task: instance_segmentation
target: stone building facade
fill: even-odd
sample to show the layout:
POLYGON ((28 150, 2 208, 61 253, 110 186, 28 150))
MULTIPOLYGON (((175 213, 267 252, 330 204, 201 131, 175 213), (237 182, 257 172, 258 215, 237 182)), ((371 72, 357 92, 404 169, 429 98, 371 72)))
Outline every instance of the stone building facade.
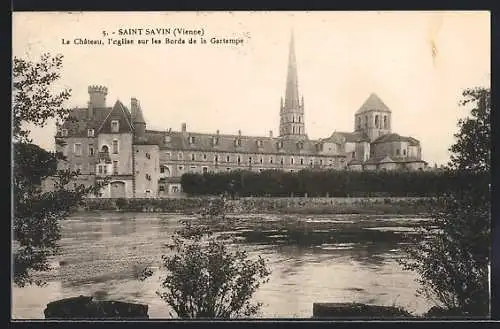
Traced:
POLYGON ((212 134, 189 131, 184 122, 179 131, 161 131, 147 130, 144 114, 137 98, 131 98, 130 109, 118 100, 111 108, 106 105, 107 87, 93 86, 88 87, 89 99, 87 107, 73 109, 68 120, 59 127, 55 138, 64 140, 66 146, 57 146, 56 150, 67 156, 67 160, 59 162, 59 167, 80 170, 79 180, 89 184, 108 176, 111 182, 102 190, 102 197, 145 198, 177 195, 181 192, 180 177, 186 173, 225 172, 235 170, 249 170, 257 172, 268 170, 298 171, 306 169, 329 170, 392 170, 397 169, 418 170, 427 165, 421 158, 421 148, 418 140, 391 132, 391 111, 376 94, 371 94, 354 116, 354 132, 333 132, 331 136, 316 140, 309 139, 305 131, 304 100, 299 93, 294 38, 292 34, 290 45, 285 97, 281 99, 279 135, 273 136, 272 131, 266 136, 246 136, 239 131, 237 135, 223 134, 217 130, 212 134))

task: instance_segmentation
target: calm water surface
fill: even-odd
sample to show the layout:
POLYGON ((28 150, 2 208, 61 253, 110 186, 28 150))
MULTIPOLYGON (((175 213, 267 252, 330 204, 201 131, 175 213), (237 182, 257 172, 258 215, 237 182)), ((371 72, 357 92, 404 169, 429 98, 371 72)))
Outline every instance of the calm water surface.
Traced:
MULTIPOLYGON (((268 230, 263 237, 249 239, 254 223, 286 221, 285 215, 248 215, 239 217, 242 221, 229 233, 247 236, 238 244, 253 256, 261 255, 268 260, 272 273, 269 281, 256 294, 255 299, 264 303, 259 317, 311 317, 313 302, 355 302, 401 306, 417 314, 424 313, 432 304, 414 295, 418 285, 414 282, 415 274, 402 270, 396 261, 413 228, 423 218, 347 215, 322 215, 300 216, 305 225, 327 225, 327 229, 316 229, 311 232, 324 237, 311 245, 287 243, 286 234, 277 230, 268 230), (326 236, 330 237, 328 241, 319 241, 326 236)), ((168 306, 155 293, 159 287, 159 275, 140 282, 137 278, 144 265, 157 266, 163 253, 168 252, 166 246, 180 219, 190 217, 171 214, 137 214, 97 212, 93 213, 80 213, 62 223, 62 254, 52 260, 54 269, 42 277, 49 282, 45 287, 13 288, 13 302, 12 317, 19 319, 44 319, 43 311, 47 303, 58 299, 83 295, 91 295, 98 299, 108 299, 149 304, 150 318, 170 318, 168 306)), ((286 216, 297 221, 298 216, 286 216)))

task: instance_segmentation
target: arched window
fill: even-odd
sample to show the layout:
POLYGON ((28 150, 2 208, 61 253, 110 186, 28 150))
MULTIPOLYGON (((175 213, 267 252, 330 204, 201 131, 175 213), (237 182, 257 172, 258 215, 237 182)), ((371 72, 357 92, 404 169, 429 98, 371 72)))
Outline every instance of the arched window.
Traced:
POLYGON ((365 128, 368 128, 368 116, 365 116, 365 128))
POLYGON ((375 115, 375 127, 378 128, 379 128, 379 116, 377 115, 375 115))
POLYGON ((301 123, 301 116, 298 117, 298 122, 301 123))
POLYGON ((101 152, 105 153, 109 153, 109 149, 107 145, 103 145, 101 149, 101 152))
POLYGON ((384 116, 383 121, 383 126, 385 130, 386 128, 387 130, 388 126, 387 116, 384 116))
POLYGON ((361 129, 362 126, 361 121, 361 117, 358 117, 357 119, 357 123, 358 129, 361 129))

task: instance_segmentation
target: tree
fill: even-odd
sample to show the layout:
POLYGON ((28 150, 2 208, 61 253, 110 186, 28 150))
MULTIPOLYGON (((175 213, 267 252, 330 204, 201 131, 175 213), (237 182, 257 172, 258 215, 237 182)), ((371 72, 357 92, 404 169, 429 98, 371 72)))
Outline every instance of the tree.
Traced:
POLYGON ((490 89, 482 88, 474 88, 472 89, 466 89, 463 93, 464 99, 459 103, 463 106, 472 106, 470 117, 463 118, 458 121, 459 132, 454 135, 457 141, 450 149, 452 153, 449 168, 457 170, 466 170, 484 172, 489 172, 490 168, 491 144, 491 127, 490 123, 491 97, 490 89))
MULTIPOLYGON (((162 256, 162 268, 166 270, 166 275, 162 280, 161 289, 156 293, 175 311, 170 315, 182 318, 233 318, 255 315, 263 304, 253 303, 251 299, 261 284, 267 282, 270 273, 266 266, 266 261, 259 256, 257 260, 250 259, 247 253, 238 248, 234 251, 230 251, 226 240, 217 238, 210 228, 216 222, 223 220, 223 210, 219 201, 206 211, 197 223, 183 221, 183 228, 174 234, 171 249, 174 254, 162 256)), ((142 280, 154 274, 150 269, 146 269, 142 280)))
POLYGON ((422 236, 426 237, 407 250, 408 258, 401 261, 405 269, 416 271, 419 275, 419 281, 423 287, 417 292, 436 301, 441 307, 463 315, 487 315, 489 311, 489 286, 488 282, 490 243, 490 195, 489 186, 490 176, 489 172, 490 164, 490 129, 489 125, 490 103, 490 89, 476 88, 464 90, 462 105, 472 105, 471 117, 459 121, 459 132, 455 135, 458 141, 449 148, 453 154, 447 171, 458 178, 452 189, 435 200, 433 217, 428 226, 422 228, 422 236))
POLYGON ((14 283, 21 287, 32 283, 40 285, 45 282, 35 279, 34 272, 46 271, 50 269, 48 258, 59 251, 58 244, 60 237, 59 221, 66 218, 88 193, 98 193, 100 185, 86 187, 80 185, 68 191, 67 186, 79 173, 68 170, 57 170, 57 161, 64 158, 61 154, 50 153, 31 143, 29 124, 44 127, 51 118, 59 121, 68 120, 69 110, 62 105, 70 98, 71 90, 65 89, 58 93, 54 93, 54 85, 59 78, 62 65, 62 55, 54 56, 45 53, 37 63, 17 58, 13 59, 13 145, 14 149, 13 174, 13 194, 14 200, 13 227, 14 249, 13 253, 14 283), (43 180, 50 176, 56 177, 54 191, 43 193, 40 186, 43 180))

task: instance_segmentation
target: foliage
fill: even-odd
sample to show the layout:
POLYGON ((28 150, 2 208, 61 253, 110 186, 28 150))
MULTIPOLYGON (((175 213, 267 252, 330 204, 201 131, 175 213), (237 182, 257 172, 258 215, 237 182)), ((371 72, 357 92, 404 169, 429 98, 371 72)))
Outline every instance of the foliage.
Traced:
POLYGON ((52 57, 45 53, 37 63, 15 58, 13 62, 13 145, 14 151, 13 182, 14 212, 13 216, 14 260, 14 283, 20 286, 33 283, 41 285, 43 281, 34 279, 33 272, 50 270, 48 258, 58 252, 58 241, 60 237, 59 220, 66 218, 73 209, 81 202, 83 197, 91 193, 98 193, 99 185, 87 187, 75 186, 71 189, 67 188, 79 173, 68 170, 57 170, 57 162, 64 159, 61 154, 50 153, 31 143, 26 125, 31 124, 43 126, 51 119, 65 120, 69 112, 62 104, 70 97, 70 89, 54 94, 54 84, 59 77, 62 64, 62 56, 52 57), (48 177, 54 178, 54 191, 42 193, 41 184, 48 177))
POLYGON ((452 190, 435 200, 432 222, 421 230, 428 238, 417 242, 415 246, 407 250, 409 258, 401 261, 405 268, 416 271, 420 276, 418 280, 423 288, 417 292, 433 299, 445 309, 458 310, 465 315, 487 315, 489 311, 489 296, 488 271, 490 247, 490 215, 489 167, 489 150, 483 149, 490 143, 489 122, 489 109, 482 108, 490 103, 481 101, 482 96, 489 99, 489 90, 473 89, 463 92, 466 99, 463 103, 472 102, 471 97, 476 99, 475 106, 472 110, 473 119, 464 119, 459 121, 460 132, 456 134, 457 142, 449 149, 454 153, 448 169, 450 173, 480 174, 482 179, 461 182, 452 190), (478 145, 477 149, 472 145, 478 145))
MULTIPOLYGON (((265 261, 259 256, 257 260, 252 260, 246 252, 238 249, 231 251, 227 240, 220 239, 212 231, 209 224, 213 221, 222 220, 223 211, 223 203, 216 202, 194 223, 187 221, 182 222, 183 226, 173 237, 171 248, 172 254, 162 256, 162 263, 167 275, 162 279, 161 290, 156 293, 174 310, 176 316, 183 318, 231 318, 255 315, 263 304, 252 302, 252 297, 262 283, 266 283, 270 274, 265 261)), ((146 269, 145 277, 152 275, 152 271, 146 269)))
POLYGON ((13 88, 13 137, 19 142, 27 143, 31 142, 29 135, 30 131, 24 126, 27 124, 33 124, 42 127, 46 124, 49 119, 63 119, 68 115, 70 110, 64 107, 64 102, 70 98, 71 93, 71 89, 65 89, 58 93, 53 92, 54 83, 60 78, 60 72, 63 62, 63 55, 52 56, 49 54, 43 54, 38 62, 34 62, 19 58, 14 58, 12 70, 13 88))
POLYGON ((327 171, 319 171, 305 170, 298 172, 287 172, 272 170, 259 173, 243 171, 224 173, 190 174, 184 174, 181 179, 183 191, 191 195, 214 195, 228 193, 239 196, 271 196, 275 197, 298 196, 306 195, 310 197, 324 196, 337 197, 365 197, 370 196, 385 197, 430 197, 440 195, 459 186, 464 182, 471 182, 484 177, 484 173, 454 171, 454 172, 431 171, 405 172, 360 172, 331 170, 327 171))
POLYGON ((451 146, 450 150, 452 153, 449 167, 456 170, 468 170, 478 172, 489 172, 490 168, 491 146, 491 127, 490 123, 491 101, 491 96, 490 89, 482 88, 476 88, 472 89, 466 89, 463 93, 464 99, 459 103, 463 106, 472 106, 471 115, 458 121, 459 132, 454 135, 457 140, 455 144, 451 146))

